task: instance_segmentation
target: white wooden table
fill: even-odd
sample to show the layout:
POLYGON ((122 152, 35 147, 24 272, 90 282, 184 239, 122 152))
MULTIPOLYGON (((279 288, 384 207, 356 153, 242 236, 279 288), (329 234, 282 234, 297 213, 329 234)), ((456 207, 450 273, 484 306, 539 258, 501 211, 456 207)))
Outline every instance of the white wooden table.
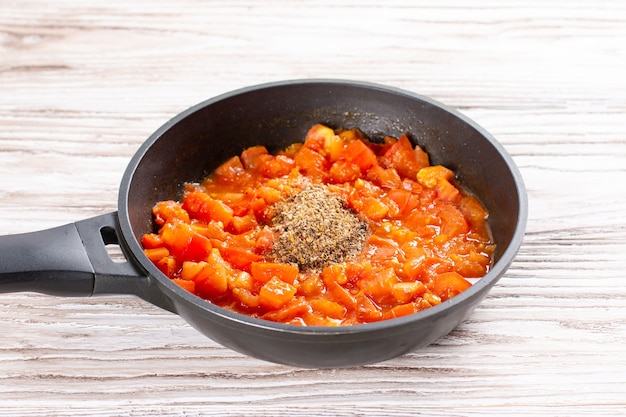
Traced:
POLYGON ((495 415, 595 416, 624 414, 626 402, 626 2, 604 0, 431 2, 421 1, 222 1, 162 0, 158 1, 0 0, 0 235, 39 230, 116 210, 117 189, 128 160, 152 131, 184 108, 223 92, 267 81, 313 77, 354 79, 382 83, 428 95, 457 108, 491 131, 513 156, 527 183, 530 214, 526 239, 511 269, 467 321, 445 338, 420 351, 376 365, 340 370, 304 370, 263 362, 228 350, 193 330, 182 319, 132 297, 58 298, 28 293, 0 294, 0 416, 214 415, 218 416, 495 415))

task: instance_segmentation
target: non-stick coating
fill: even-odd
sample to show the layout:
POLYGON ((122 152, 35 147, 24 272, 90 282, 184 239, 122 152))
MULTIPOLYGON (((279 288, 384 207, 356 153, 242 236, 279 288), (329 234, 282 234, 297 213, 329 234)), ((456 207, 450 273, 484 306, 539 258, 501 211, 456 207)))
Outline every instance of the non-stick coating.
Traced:
POLYGON ((337 367, 357 365, 389 359, 426 345, 451 331, 470 313, 509 266, 521 243, 526 219, 525 192, 521 178, 510 157, 492 137, 472 121, 432 100, 412 93, 376 85, 345 81, 312 80, 282 82, 247 88, 211 99, 184 112, 170 121, 150 137, 133 158, 122 182, 119 201, 120 223, 126 245, 160 291, 170 298, 176 312, 203 333, 228 347, 265 360, 307 367, 337 367), (304 328, 268 322, 226 311, 188 293, 173 284, 143 255, 139 242, 143 233, 155 231, 150 210, 157 201, 180 198, 183 183, 200 180, 224 161, 249 146, 262 144, 272 151, 302 139, 314 123, 322 123, 335 128, 359 128, 372 139, 381 139, 387 135, 398 136, 405 133, 429 153, 433 164, 442 164, 454 170, 460 182, 479 197, 490 212, 490 223, 497 246, 495 266, 489 274, 466 292, 440 305, 408 317, 378 323, 340 328, 308 327, 304 328))

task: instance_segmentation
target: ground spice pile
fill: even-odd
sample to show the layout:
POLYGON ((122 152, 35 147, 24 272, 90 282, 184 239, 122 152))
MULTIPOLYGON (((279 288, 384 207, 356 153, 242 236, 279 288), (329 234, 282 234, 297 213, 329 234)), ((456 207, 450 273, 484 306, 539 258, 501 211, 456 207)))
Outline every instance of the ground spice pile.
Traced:
POLYGON ((330 263, 338 263, 360 251, 367 236, 368 231, 367 224, 359 219, 355 213, 345 205, 341 198, 319 185, 310 185, 288 199, 277 204, 275 214, 272 221, 272 227, 279 234, 273 245, 272 255, 279 261, 285 263, 297 263, 301 270, 312 269, 320 269, 330 263))

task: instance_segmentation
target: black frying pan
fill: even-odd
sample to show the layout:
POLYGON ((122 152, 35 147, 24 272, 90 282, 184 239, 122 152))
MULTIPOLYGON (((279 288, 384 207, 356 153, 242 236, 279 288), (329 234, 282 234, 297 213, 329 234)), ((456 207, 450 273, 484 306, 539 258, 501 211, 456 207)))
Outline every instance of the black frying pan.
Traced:
POLYGON ((368 83, 326 80, 300 80, 275 83, 241 89, 203 102, 181 113, 152 134, 131 160, 120 186, 118 211, 49 230, 0 238, 0 292, 31 291, 60 296, 86 296, 106 294, 134 294, 162 308, 178 314, 201 332, 227 347, 264 360, 304 367, 344 367, 383 361, 422 347, 447 334, 466 318, 504 273, 513 260, 522 242, 527 216, 527 199, 522 179, 512 159, 490 134, 466 117, 430 99, 410 92, 368 83), (439 305, 406 317, 362 325, 342 327, 302 327, 269 322, 224 310, 181 289, 158 270, 143 253, 139 242, 144 233, 155 231, 150 210, 157 201, 180 198, 183 183, 202 179, 222 162, 250 146, 262 144, 272 151, 302 139, 314 123, 322 123, 335 128, 359 128, 373 140, 406 133, 429 153, 432 164, 442 164, 454 170, 460 182, 479 197, 490 213, 489 221, 497 247, 494 266, 488 274, 465 292, 439 305), (127 260, 121 263, 112 262, 106 250, 106 244, 119 244, 127 260))

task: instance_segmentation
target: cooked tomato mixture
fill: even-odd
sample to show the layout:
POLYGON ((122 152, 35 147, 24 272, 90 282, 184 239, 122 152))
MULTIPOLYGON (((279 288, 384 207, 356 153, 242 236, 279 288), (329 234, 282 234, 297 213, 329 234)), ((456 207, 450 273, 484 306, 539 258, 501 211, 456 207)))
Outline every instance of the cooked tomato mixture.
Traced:
POLYGON ((225 162, 200 183, 186 184, 181 201, 160 201, 153 207, 153 214, 159 232, 144 235, 142 241, 146 256, 174 282, 194 294, 224 308, 263 319, 297 325, 320 326, 354 325, 405 316, 448 300, 471 286, 471 280, 484 276, 490 267, 494 248, 488 228, 486 211, 479 201, 455 185, 454 172, 441 165, 430 166, 428 155, 418 146, 413 147, 406 134, 398 138, 388 137, 381 143, 372 142, 356 129, 339 131, 317 124, 310 129, 303 143, 295 143, 272 155, 264 146, 253 146, 225 162))

